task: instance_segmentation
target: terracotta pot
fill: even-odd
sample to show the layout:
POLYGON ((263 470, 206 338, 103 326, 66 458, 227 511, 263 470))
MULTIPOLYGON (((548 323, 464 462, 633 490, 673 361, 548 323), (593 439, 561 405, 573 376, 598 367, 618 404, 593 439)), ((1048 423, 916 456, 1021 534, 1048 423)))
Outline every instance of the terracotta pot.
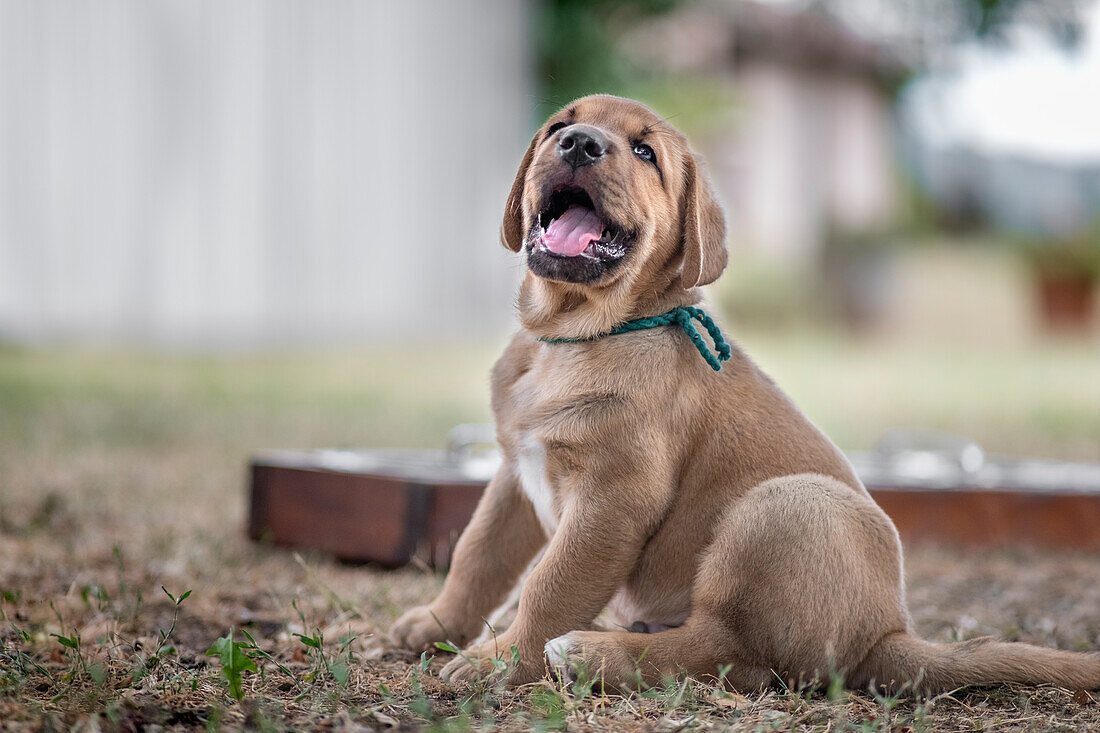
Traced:
POLYGON ((1039 306, 1043 325, 1050 330, 1065 331, 1085 331, 1091 326, 1094 310, 1096 280, 1090 273, 1054 272, 1040 272, 1035 273, 1039 306))

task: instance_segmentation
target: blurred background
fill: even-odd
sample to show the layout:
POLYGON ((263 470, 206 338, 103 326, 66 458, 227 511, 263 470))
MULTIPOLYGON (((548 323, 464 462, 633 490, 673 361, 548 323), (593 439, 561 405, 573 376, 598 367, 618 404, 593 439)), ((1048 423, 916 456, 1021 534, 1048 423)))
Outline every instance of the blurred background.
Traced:
MULTIPOLYGON (((707 294, 725 329, 844 450, 868 450, 890 429, 941 431, 974 440, 991 454, 1100 463, 1100 3, 1090 0, 527 0, 361 2, 350 0, 0 0, 0 719, 31 719, 121 696, 187 706, 193 721, 211 720, 225 699, 203 651, 232 628, 246 627, 292 667, 307 628, 323 627, 329 641, 358 632, 356 676, 384 670, 391 690, 408 683, 409 659, 383 659, 379 640, 399 612, 433 596, 440 577, 416 568, 395 572, 339 565, 325 555, 279 551, 245 538, 248 458, 262 448, 440 447, 455 424, 490 420, 488 373, 515 324, 514 298, 525 264, 498 243, 506 192, 532 133, 550 113, 582 93, 609 92, 639 98, 686 132, 706 161, 729 218, 730 267, 707 294), (170 623, 179 654, 150 677, 136 639, 159 650, 170 623), (178 596, 193 588, 177 626, 162 586, 178 596), (20 678, 3 665, 25 651, 32 660, 20 678)), ((1073 649, 1099 648, 1097 557, 909 553, 910 602, 919 632, 940 641, 987 634, 1073 649)), ((266 691, 295 711, 301 696, 272 677, 266 691)), ((353 695, 373 706, 381 678, 367 677, 353 695)), ((991 725, 985 702, 965 708, 991 725)))
POLYGON ((488 419, 487 371, 514 324, 513 300, 524 266, 496 237, 504 198, 530 134, 552 111, 582 93, 607 92, 640 98, 685 131, 705 158, 728 214, 731 266, 708 294, 732 334, 844 448, 867 448, 890 427, 931 428, 966 435, 993 452, 1066 459, 1100 459, 1100 336, 1095 292, 1100 271, 1100 5, 1086 0, 839 0, 756 2, 733 0, 576 0, 362 3, 7 0, 0 4, 0 412, 2 479, 10 497, 84 496, 92 485, 108 499, 122 464, 179 490, 236 494, 245 457, 255 448, 339 445, 439 445, 452 424, 488 419))

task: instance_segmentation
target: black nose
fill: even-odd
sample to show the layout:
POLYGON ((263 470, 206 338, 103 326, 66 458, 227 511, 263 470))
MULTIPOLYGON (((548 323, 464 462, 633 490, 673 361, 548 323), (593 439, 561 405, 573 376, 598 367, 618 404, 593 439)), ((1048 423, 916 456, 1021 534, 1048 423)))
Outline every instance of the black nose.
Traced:
POLYGON ((574 169, 595 163, 607 153, 607 141, 597 129, 586 126, 575 125, 563 132, 558 142, 558 152, 560 157, 574 169))

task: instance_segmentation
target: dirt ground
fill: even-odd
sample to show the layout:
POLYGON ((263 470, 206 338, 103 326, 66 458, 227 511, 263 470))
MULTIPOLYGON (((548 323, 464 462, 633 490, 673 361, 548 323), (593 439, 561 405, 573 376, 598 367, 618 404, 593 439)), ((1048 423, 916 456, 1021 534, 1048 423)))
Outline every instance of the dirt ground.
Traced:
MULTIPOLYGON (((743 696, 691 681, 625 697, 605 696, 584 685, 564 686, 550 681, 514 690, 499 689, 491 682, 453 691, 435 676, 446 655, 422 659, 387 648, 383 634, 402 609, 431 599, 441 578, 421 567, 392 571, 335 563, 331 558, 253 544, 244 537, 246 460, 256 447, 421 444, 457 422, 483 417, 484 392, 459 388, 485 373, 480 355, 447 370, 408 355, 386 359, 373 355, 316 361, 219 362, 0 352, 0 730, 125 730, 162 729, 359 730, 393 728, 541 730, 1099 730, 1100 702, 1096 693, 1041 687, 970 688, 931 699, 883 698, 834 690, 832 694, 779 690, 743 696), (206 652, 231 633, 236 644, 216 657, 206 652), (227 665, 239 679, 239 701, 223 670, 227 665)), ((945 641, 991 635, 1071 650, 1100 649, 1100 556, 914 549, 908 553, 908 595, 918 631, 928 638, 945 641)), ((1060 445, 1060 422, 1050 435, 1014 432, 1006 442, 1060 445)), ((997 424, 971 403, 951 405, 973 424, 997 424)), ((1093 426, 1082 406, 1074 404, 1069 418, 1093 426)))
MULTIPOLYGON (((440 583, 438 577, 422 568, 388 571, 251 545, 238 535, 219 542, 217 562, 201 562, 201 571, 107 547, 82 547, 67 507, 47 507, 15 538, 10 526, 3 539, 3 655, 0 659, 0 727, 13 730, 134 730, 146 727, 358 730, 393 727, 612 730, 710 728, 743 730, 1096 730, 1100 725, 1100 701, 1096 694, 1041 686, 964 690, 929 700, 885 699, 859 693, 807 694, 779 690, 745 697, 699 683, 658 689, 627 697, 605 696, 548 681, 510 692, 491 685, 451 690, 435 676, 446 654, 427 661, 386 647, 383 633, 400 609, 429 599, 440 583), (247 642, 246 631, 261 651, 246 649, 260 672, 243 674, 241 701, 233 700, 220 671, 220 661, 204 652, 234 628, 234 639, 247 642), (175 596, 192 591, 179 605, 173 628, 174 602, 160 589, 162 585, 175 596), (312 648, 298 634, 320 643, 312 648)), ((945 641, 989 634, 1067 649, 1100 648, 1100 557, 994 553, 972 554, 921 548, 908 554, 908 588, 917 629, 928 638, 945 641)))

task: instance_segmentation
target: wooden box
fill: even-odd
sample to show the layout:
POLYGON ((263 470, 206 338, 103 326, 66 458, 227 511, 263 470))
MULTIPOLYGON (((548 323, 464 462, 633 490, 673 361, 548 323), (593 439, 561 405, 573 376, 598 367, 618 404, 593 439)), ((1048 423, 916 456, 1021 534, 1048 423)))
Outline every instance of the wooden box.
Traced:
MULTIPOLYGON (((382 450, 265 451, 251 461, 250 537, 279 545, 320 550, 345 560, 394 567, 415 561, 445 568, 454 542, 472 514, 485 484, 500 463, 494 450, 470 453, 471 435, 485 448, 488 426, 459 426, 459 437, 448 451, 382 450)), ((963 547, 1015 547, 1100 552, 1100 465, 989 458, 971 442, 937 434, 905 432, 887 435, 873 451, 848 454, 853 465, 874 498, 896 524, 904 544, 935 543, 963 547)))

